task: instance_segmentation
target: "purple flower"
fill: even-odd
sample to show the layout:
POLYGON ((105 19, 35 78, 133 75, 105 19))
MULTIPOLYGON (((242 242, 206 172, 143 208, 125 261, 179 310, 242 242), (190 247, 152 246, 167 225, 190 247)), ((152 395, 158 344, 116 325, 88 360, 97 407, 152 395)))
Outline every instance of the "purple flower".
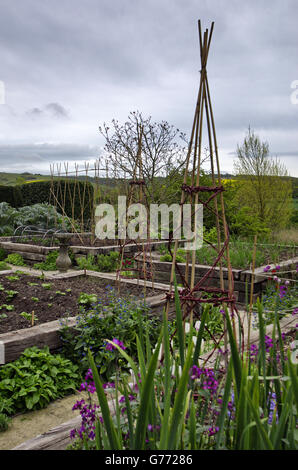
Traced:
MULTIPOLYGON (((125 350, 126 348, 123 343, 122 341, 121 341, 116 338, 112 339, 113 343, 117 344, 121 349, 125 350)), ((115 350, 113 349, 117 349, 113 344, 109 343, 106 345, 106 349, 110 351, 115 350)))
POLYGON ((215 435, 219 430, 219 427, 215 427, 211 426, 208 430, 208 435, 211 436, 215 435))
POLYGON ((268 265, 264 268, 264 272, 268 272, 271 268, 271 267, 272 266, 268 265))
POLYGON ((202 386, 203 390, 208 390, 211 392, 211 396, 217 392, 218 385, 218 381, 216 379, 213 369, 205 368, 199 368, 198 366, 194 365, 191 369, 191 379, 194 380, 199 379, 203 379, 202 386))

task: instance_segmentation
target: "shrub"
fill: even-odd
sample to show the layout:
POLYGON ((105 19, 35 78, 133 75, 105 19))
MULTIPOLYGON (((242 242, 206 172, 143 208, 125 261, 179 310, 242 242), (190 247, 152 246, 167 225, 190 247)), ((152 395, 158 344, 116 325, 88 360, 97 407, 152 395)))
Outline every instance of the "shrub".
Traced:
POLYGON ((60 331, 63 344, 62 351, 63 355, 68 358, 73 362, 79 365, 80 369, 85 372, 88 368, 88 363, 87 352, 88 348, 92 349, 93 353, 96 358, 100 374, 107 378, 111 376, 115 370, 117 355, 117 351, 107 349, 106 339, 115 338, 123 342, 129 354, 136 355, 136 350, 135 337, 140 328, 145 332, 147 332, 151 341, 155 343, 159 330, 158 323, 156 319, 147 318, 148 308, 146 305, 138 305, 135 301, 130 298, 120 298, 117 292, 112 287, 107 286, 105 300, 94 302, 90 305, 90 297, 82 296, 88 303, 86 307, 81 307, 81 311, 75 328, 75 332, 65 324, 60 331))
POLYGON ((0 203, 5 202, 9 204, 13 207, 18 207, 22 205, 22 196, 21 191, 19 186, 10 186, 0 185, 0 203))
POLYGON ((15 226, 18 213, 17 210, 12 207, 6 202, 1 202, 0 205, 0 236, 8 235, 7 236, 13 235, 14 229, 15 226))
POLYGON ((59 255, 59 251, 58 250, 54 250, 50 252, 49 252, 47 256, 45 261, 40 263, 35 263, 33 267, 36 269, 39 269, 45 271, 52 271, 57 270, 56 261, 59 255))
MULTIPOLYGON (((163 254, 160 258, 160 261, 165 262, 172 262, 172 256, 168 253, 164 255, 163 254)), ((176 262, 180 263, 184 263, 185 262, 185 258, 177 253, 176 256, 176 262)))
POLYGON ((18 214, 16 220, 16 225, 32 225, 37 226, 43 228, 61 228, 64 226, 65 230, 70 231, 71 229, 71 224, 68 219, 64 217, 52 206, 46 203, 38 203, 36 204, 22 207, 18 209, 18 214))
POLYGON ((86 223, 91 217, 93 209, 93 202, 94 192, 92 184, 79 181, 68 180, 52 181, 41 181, 26 183, 20 186, 20 188, 22 195, 22 205, 30 205, 42 202, 43 203, 51 203, 57 206, 58 211, 61 212, 63 206, 67 216, 74 219, 81 220, 81 207, 83 210, 83 218, 86 223), (52 190, 58 199, 57 203, 53 199, 52 190), (64 196, 65 198, 65 205, 64 202, 64 196))
POLYGON ((5 249, 4 249, 0 247, 0 261, 2 261, 7 257, 7 253, 6 253, 5 249))
POLYGON ((4 413, 0 413, 0 432, 3 432, 7 430, 9 425, 10 420, 4 413))
POLYGON ((69 360, 64 358, 60 355, 52 355, 47 347, 41 350, 36 347, 32 347, 25 350, 18 360, 0 367, 0 401, 6 402, 9 407, 9 414, 30 410, 39 409, 47 406, 50 401, 62 397, 75 391, 79 382, 78 367, 72 364, 69 360))
POLYGON ((261 221, 256 214, 252 214, 250 207, 243 207, 235 213, 232 219, 233 221, 231 225, 231 230, 236 234, 242 236, 247 236, 251 237, 257 234, 261 235, 265 235, 270 233, 270 229, 266 225, 266 223, 261 221))
POLYGON ((21 225, 35 225, 45 229, 56 228, 63 228, 66 230, 70 231, 72 227, 71 222, 56 211, 55 207, 45 203, 40 203, 29 206, 22 207, 18 209, 13 208, 7 202, 2 202, 0 205, 0 235, 6 235, 8 236, 13 235, 15 229, 21 225))
POLYGON ((9 270, 10 268, 5 262, 1 261, 0 262, 0 271, 9 270))
POLYGON ((119 257, 119 252, 110 252, 106 255, 100 253, 97 257, 97 270, 101 272, 111 272, 116 271, 118 263, 119 257))
POLYGON ((114 272, 117 268, 119 257, 119 252, 111 252, 106 255, 102 254, 98 254, 95 261, 95 256, 90 254, 86 257, 79 257, 76 259, 78 266, 82 269, 103 272, 114 272))
POLYGON ((23 256, 18 253, 11 253, 6 257, 5 262, 18 266, 25 266, 26 264, 24 261, 23 256))
POLYGON ((87 257, 82 256, 77 258, 76 259, 77 264, 81 270, 82 269, 83 269, 95 271, 97 270, 97 267, 95 263, 95 258, 93 255, 89 254, 88 253, 87 257))

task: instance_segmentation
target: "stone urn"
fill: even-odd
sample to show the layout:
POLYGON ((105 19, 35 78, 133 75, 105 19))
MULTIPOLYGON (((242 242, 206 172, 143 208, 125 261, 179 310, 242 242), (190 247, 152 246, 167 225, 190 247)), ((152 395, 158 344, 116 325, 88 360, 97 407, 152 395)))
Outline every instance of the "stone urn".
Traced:
POLYGON ((56 265, 60 272, 65 272, 69 269, 72 264, 71 260, 68 254, 68 249, 70 242, 71 237, 72 238, 73 234, 71 233, 59 233, 55 234, 55 236, 59 241, 60 244, 59 255, 56 261, 56 265))

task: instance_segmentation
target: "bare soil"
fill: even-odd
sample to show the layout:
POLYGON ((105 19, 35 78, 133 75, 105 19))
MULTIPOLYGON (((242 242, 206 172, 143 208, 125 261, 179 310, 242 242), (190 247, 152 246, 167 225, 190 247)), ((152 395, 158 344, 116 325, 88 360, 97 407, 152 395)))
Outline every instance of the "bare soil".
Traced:
MULTIPOLYGON (((42 278, 23 274, 12 274, 0 276, 0 333, 4 333, 30 327, 31 325, 31 319, 23 318, 20 314, 24 312, 31 314, 34 310, 35 322, 36 325, 51 321, 65 318, 69 316, 74 316, 79 313, 78 298, 81 293, 96 294, 98 299, 103 302, 107 297, 109 290, 108 285, 114 289, 117 296, 125 298, 129 297, 138 300, 144 298, 144 293, 142 287, 125 284, 120 286, 120 290, 119 295, 117 286, 111 281, 98 278, 94 278, 82 276, 66 279, 40 279, 42 278), (9 291, 14 291, 15 293, 12 298, 9 298, 9 291), (6 306, 10 306, 13 305, 13 310, 7 310, 6 306), (17 280, 12 280, 11 275, 14 279, 17 275, 17 280)), ((160 290, 152 289, 146 286, 146 297, 162 294, 160 290)))

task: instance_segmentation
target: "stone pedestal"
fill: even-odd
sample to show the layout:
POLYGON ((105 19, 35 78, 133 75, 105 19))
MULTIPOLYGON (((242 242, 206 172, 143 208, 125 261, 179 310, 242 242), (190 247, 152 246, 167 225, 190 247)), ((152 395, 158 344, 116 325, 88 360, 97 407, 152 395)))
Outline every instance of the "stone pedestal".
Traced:
POLYGON ((60 244, 59 255, 56 261, 56 265, 60 272, 67 272, 67 271, 70 267, 72 263, 70 258, 68 254, 68 249, 70 241, 72 234, 70 233, 60 233, 56 234, 56 236, 57 240, 58 238, 60 244))

